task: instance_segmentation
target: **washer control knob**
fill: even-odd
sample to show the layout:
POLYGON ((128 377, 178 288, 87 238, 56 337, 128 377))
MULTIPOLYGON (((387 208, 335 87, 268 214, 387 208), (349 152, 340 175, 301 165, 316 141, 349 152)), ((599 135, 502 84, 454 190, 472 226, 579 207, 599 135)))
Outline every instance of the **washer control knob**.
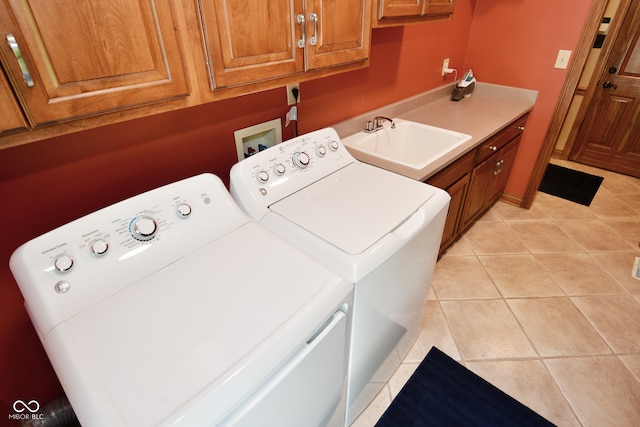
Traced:
POLYGON ((265 183, 269 180, 269 176, 268 172, 264 170, 260 170, 257 174, 256 177, 259 183, 265 183))
POLYGON ((281 163, 278 163, 273 166, 273 170, 276 175, 280 176, 284 174, 286 170, 285 166, 281 163))
POLYGON ((106 254, 109 248, 109 245, 107 241, 101 238, 99 238, 92 241, 89 246, 90 251, 92 255, 97 257, 102 256, 106 254))
POLYGON ((192 209, 190 205, 186 203, 180 203, 180 204, 176 206, 176 210, 178 217, 182 218, 186 218, 190 216, 192 209))
POLYGON ((339 144, 336 140, 332 140, 329 144, 329 148, 333 151, 334 151, 338 150, 339 146, 339 144))
POLYGON ((325 145, 318 145, 316 148, 316 152, 318 156, 322 157, 326 155, 327 151, 327 149, 325 145))
POLYGON ((153 239, 156 235, 158 230, 158 226, 154 218, 148 215, 145 215, 134 218, 130 224, 130 233, 134 239, 141 241, 148 241, 153 239))
POLYGON ((306 168, 309 164, 310 163, 310 159, 309 155, 305 152, 304 151, 302 152, 298 152, 294 153, 292 159, 295 166, 302 169, 306 168))
POLYGON ((72 268, 74 264, 74 260, 70 255, 66 254, 62 254, 55 257, 53 262, 55 269, 61 272, 67 272, 72 268))

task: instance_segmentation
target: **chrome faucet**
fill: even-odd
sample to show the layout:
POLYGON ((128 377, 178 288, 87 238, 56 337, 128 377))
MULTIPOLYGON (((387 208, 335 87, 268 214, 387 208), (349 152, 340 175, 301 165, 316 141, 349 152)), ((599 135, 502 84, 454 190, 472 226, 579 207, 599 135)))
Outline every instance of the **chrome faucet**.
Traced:
POLYGON ((363 131, 366 133, 372 133, 384 128, 383 127, 383 121, 385 120, 391 122, 391 129, 395 129, 395 122, 391 119, 387 117, 381 116, 377 116, 371 121, 367 121, 365 130, 363 131))

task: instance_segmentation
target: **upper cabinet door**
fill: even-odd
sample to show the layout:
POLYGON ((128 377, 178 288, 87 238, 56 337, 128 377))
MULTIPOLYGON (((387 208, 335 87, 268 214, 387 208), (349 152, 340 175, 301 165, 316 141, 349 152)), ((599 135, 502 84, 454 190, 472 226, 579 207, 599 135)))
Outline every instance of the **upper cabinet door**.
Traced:
POLYGON ((424 0, 425 4, 424 15, 430 16, 437 15, 449 15, 453 13, 453 0, 424 0))
POLYGON ((295 74, 304 71, 304 51, 303 36, 304 20, 302 0, 271 0, 267 1, 229 0, 200 0, 201 7, 213 73, 214 88, 220 88, 295 74))
POLYGON ((394 17, 418 17, 422 15, 423 9, 423 4, 424 0, 378 0, 379 2, 378 19, 394 17))
POLYGON ((166 100, 186 95, 188 91, 182 62, 175 32, 170 0, 8 0, 0 3, 0 30, 3 38, 0 49, 0 56, 23 108, 32 124, 36 125, 59 121, 166 100))
POLYGON ((371 13, 371 0, 307 0, 305 7, 307 20, 307 49, 306 53, 307 69, 313 69, 366 60, 369 56, 370 47, 371 13))
POLYGON ((0 115, 0 135, 14 131, 27 129, 27 125, 22 115, 20 108, 16 102, 10 87, 1 68, 0 69, 0 111, 3 111, 0 115))

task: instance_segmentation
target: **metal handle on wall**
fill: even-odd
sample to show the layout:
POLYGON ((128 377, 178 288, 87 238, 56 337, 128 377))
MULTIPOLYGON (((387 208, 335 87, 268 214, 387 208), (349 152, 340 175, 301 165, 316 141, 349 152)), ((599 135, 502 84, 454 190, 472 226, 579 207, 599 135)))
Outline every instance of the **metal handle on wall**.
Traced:
POLYGON ((28 68, 21 53, 19 46, 15 38, 10 32, 5 35, 6 40, 14 55, 15 56, 21 71, 23 79, 28 87, 34 87, 34 82, 28 68))
POLYGON ((296 22, 301 25, 302 29, 302 38, 298 40, 297 44, 299 48, 305 48, 306 40, 306 31, 304 23, 305 23, 305 18, 303 14, 298 14, 296 17, 296 22))
POLYGON ((318 40, 318 18, 317 14, 313 13, 310 13, 309 18, 310 21, 313 22, 314 26, 314 34, 310 39, 310 45, 314 46, 317 44, 318 40))

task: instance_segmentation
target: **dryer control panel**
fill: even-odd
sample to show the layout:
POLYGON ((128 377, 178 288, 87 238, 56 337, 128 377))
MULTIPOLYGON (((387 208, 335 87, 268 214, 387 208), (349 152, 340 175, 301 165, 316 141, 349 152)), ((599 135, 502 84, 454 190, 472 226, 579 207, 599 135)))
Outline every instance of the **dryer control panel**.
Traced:
POLYGON ((10 261, 10 267, 24 297, 27 309, 42 340, 55 325, 150 275, 212 241, 250 221, 231 198, 220 178, 211 174, 203 174, 158 188, 120 202, 85 216, 25 243, 14 252, 10 261))
POLYGON ((325 128, 283 142, 253 155, 234 165, 231 170, 230 192, 239 205, 254 218, 259 218, 266 214, 270 205, 354 162, 358 162, 345 148, 336 132, 333 128, 325 128))

